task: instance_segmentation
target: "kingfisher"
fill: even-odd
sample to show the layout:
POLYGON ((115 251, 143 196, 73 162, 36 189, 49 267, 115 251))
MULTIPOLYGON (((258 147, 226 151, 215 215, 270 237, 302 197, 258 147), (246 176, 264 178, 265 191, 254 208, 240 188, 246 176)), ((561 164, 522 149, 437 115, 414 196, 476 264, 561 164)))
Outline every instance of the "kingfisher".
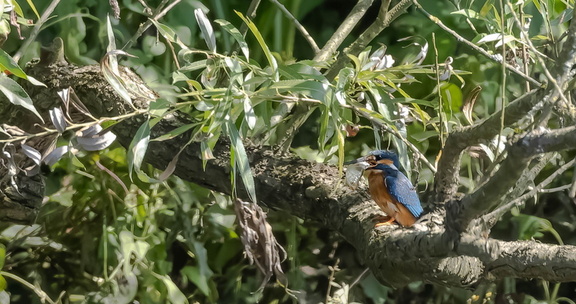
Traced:
POLYGON ((372 198, 377 204, 388 216, 383 218, 383 221, 376 224, 376 227, 392 224, 394 221, 404 227, 409 227, 413 225, 423 212, 419 198, 414 187, 410 181, 399 169, 401 167, 397 156, 394 152, 386 150, 377 150, 370 152, 367 156, 356 159, 345 164, 360 164, 364 169, 364 175, 368 181, 370 194, 372 198))

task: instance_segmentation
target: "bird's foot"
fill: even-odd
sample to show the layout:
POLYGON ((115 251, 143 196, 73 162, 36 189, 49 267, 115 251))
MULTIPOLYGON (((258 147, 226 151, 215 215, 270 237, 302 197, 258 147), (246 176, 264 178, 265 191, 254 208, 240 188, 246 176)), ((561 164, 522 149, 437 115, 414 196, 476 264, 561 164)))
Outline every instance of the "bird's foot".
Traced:
POLYGON ((393 224, 395 220, 393 217, 389 216, 380 216, 374 219, 378 222, 375 224, 375 228, 386 225, 391 225, 393 224))

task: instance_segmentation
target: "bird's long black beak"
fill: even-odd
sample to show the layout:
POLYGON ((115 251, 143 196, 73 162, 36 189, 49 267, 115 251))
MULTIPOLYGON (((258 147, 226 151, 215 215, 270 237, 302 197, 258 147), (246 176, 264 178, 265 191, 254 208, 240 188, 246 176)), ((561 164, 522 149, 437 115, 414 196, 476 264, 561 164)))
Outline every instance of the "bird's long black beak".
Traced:
POLYGON ((344 165, 348 165, 357 163, 366 161, 366 157, 362 157, 351 161, 345 162, 344 165))

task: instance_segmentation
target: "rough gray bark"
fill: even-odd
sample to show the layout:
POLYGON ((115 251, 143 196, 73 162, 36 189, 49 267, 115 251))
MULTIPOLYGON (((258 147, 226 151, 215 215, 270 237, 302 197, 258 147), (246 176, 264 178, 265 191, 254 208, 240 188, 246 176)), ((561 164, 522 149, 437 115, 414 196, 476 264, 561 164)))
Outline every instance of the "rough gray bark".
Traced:
MULTIPOLYGON (((357 249, 365 262, 380 281, 391 286, 401 286, 413 281, 421 280, 447 286, 468 287, 486 279, 495 279, 507 276, 527 278, 541 278, 553 281, 576 281, 576 269, 564 265, 575 265, 576 247, 539 244, 532 241, 506 242, 484 237, 485 230, 480 233, 468 229, 466 225, 455 225, 446 218, 454 222, 461 218, 468 220, 479 216, 492 205, 484 201, 485 197, 476 192, 460 201, 454 200, 425 215, 413 228, 405 229, 394 225, 375 228, 372 220, 380 211, 370 200, 365 189, 351 190, 340 183, 337 169, 331 166, 310 162, 288 154, 278 155, 272 149, 245 143, 254 175, 259 204, 306 219, 317 221, 338 232, 357 249)), ((35 65, 28 72, 47 84, 48 88, 25 87, 35 100, 42 101, 35 105, 42 114, 60 102, 56 92, 71 86, 95 117, 115 116, 132 110, 113 91, 101 75, 97 66, 77 67, 61 62, 50 65, 35 65)), ((206 169, 202 167, 199 144, 193 143, 184 150, 174 173, 181 178, 229 195, 232 191, 229 176, 229 144, 221 139, 214 151, 215 159, 208 161, 206 169)), ((12 197, 7 195, 11 184, 3 180, 1 196, 5 201, 0 206, 3 220, 31 222, 39 205, 38 198, 42 197, 42 187, 28 188, 33 195, 12 197), (21 212, 14 205, 31 209, 31 216, 10 215, 6 212, 21 212)), ((571 148, 573 145, 559 144, 559 139, 576 138, 576 129, 567 128, 560 131, 531 134, 518 139, 516 145, 527 144, 535 149, 525 152, 528 158, 535 153, 571 148)), ((164 169, 184 143, 179 137, 167 142, 151 142, 146 157, 147 162, 160 169, 164 169)), ((144 118, 140 117, 124 121, 115 131, 119 141, 127 147, 144 118)), ((175 115, 165 119, 152 129, 152 139, 187 122, 186 118, 175 115)), ((19 176, 15 179, 21 190, 30 179, 26 176, 19 176)), ((28 121, 20 118, 3 120, 8 124, 20 125, 17 122, 28 121)), ((0 114, 15 113, 13 108, 4 104, 5 108, 0 114)), ((30 124, 20 124, 23 129, 32 132, 35 128, 30 124)), ((237 195, 247 199, 247 195, 240 185, 237 195)), ((135 107, 146 107, 145 101, 136 100, 135 107)), ((126 75, 136 81, 140 81, 132 75, 126 75)), ((39 143, 36 148, 43 149, 39 143)))

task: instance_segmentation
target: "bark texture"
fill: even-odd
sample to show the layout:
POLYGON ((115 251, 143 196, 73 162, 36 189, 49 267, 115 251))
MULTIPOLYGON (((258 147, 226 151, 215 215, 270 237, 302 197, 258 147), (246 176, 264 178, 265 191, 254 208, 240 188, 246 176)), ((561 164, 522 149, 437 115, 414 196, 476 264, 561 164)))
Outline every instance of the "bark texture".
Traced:
MULTIPOLYGON (((413 281, 420 280, 447 286, 470 287, 486 279, 495 279, 507 276, 527 278, 541 278, 553 281, 576 281, 576 268, 565 265, 575 265, 576 247, 541 244, 533 241, 506 242, 485 237, 490 229, 471 229, 468 224, 494 206, 499 196, 503 196, 514 181, 507 181, 496 172, 494 177, 499 182, 505 181, 506 185, 500 185, 497 193, 489 193, 484 186, 460 200, 454 198, 451 180, 458 171, 457 157, 448 160, 439 172, 443 184, 437 187, 447 202, 426 214, 414 227, 404 228, 394 225, 374 228, 373 218, 380 215, 378 208, 369 198, 367 189, 352 190, 341 185, 336 167, 306 161, 289 154, 276 154, 271 148, 253 145, 247 142, 246 147, 255 180, 259 204, 306 219, 317 221, 338 232, 355 247, 378 279, 389 286, 401 286, 413 281)), ((101 75, 98 66, 78 67, 59 61, 33 65, 27 72, 47 84, 47 88, 28 86, 24 87, 34 100, 40 101, 35 105, 48 122, 47 111, 61 103, 56 91, 71 87, 95 117, 109 117, 133 111, 112 89, 101 75)), ((25 171, 19 171, 17 175, 9 175, 3 165, 0 176, 11 176, 0 181, 0 220, 31 223, 41 203, 43 188, 39 175, 27 176, 25 171)), ((182 152, 174 173, 181 178, 222 193, 231 194, 229 158, 230 145, 222 139, 214 150, 215 159, 209 161, 203 170, 199 144, 193 143, 182 152)), ((519 160, 529 160, 538 153, 574 148, 575 128, 566 128, 556 131, 532 133, 519 137, 507 152, 517 158, 501 168, 513 168, 519 160), (526 146, 532 149, 519 149, 526 146)), ((180 137, 166 142, 151 142, 145 160, 160 170, 165 168, 185 142, 180 137)), ((5 124, 18 126, 26 132, 37 132, 30 114, 0 101, 0 116, 5 124)), ((126 148, 145 118, 135 117, 120 123, 114 130, 120 141, 126 148)), ((174 113, 152 128, 152 139, 186 123, 186 118, 174 113)), ((495 131, 491 128, 473 127, 463 133, 481 132, 478 140, 488 138, 495 131)), ((459 142, 451 147, 447 142, 447 155, 458 156, 466 146, 459 142)), ((515 105, 531 108, 534 104, 533 97, 519 99, 515 105)), ((42 137, 27 142, 42 152, 42 137)), ((136 108, 146 108, 146 100, 134 100, 136 108)), ((17 162, 23 169, 29 160, 20 156, 17 162)), ((247 199, 248 195, 239 184, 238 195, 247 199)), ((125 77, 141 83, 134 74, 125 77)), ((510 110, 511 120, 520 119, 510 110)), ((521 175, 524 168, 514 168, 521 175)), ((11 148, 20 149, 17 142, 11 148)), ((13 155, 23 155, 18 150, 13 155)))

